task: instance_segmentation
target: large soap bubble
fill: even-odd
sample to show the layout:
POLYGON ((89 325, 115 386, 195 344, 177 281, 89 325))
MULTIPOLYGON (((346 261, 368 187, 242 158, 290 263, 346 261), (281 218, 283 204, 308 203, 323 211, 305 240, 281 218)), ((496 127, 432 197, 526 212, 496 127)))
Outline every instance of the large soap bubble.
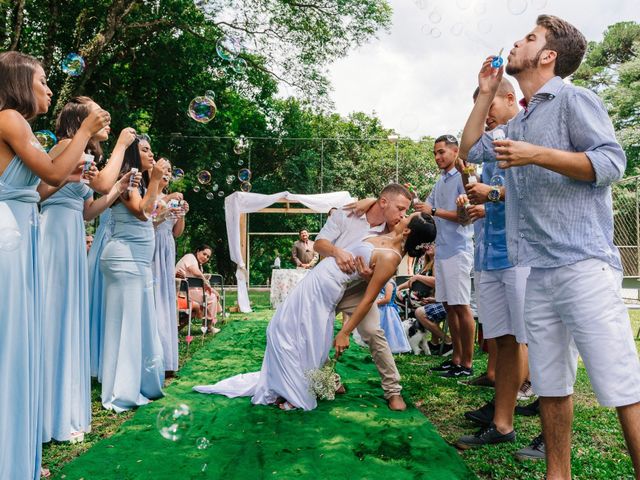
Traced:
POLYGON ((69 76, 76 77, 81 75, 85 68, 85 61, 82 56, 76 53, 70 53, 62 60, 61 65, 62 71, 69 76))
POLYGON ((0 251, 7 252, 12 252, 18 249, 20 245, 22 236, 20 232, 17 228, 4 228, 0 233, 0 251))
POLYGON ((56 145, 57 141, 55 134, 48 130, 41 130, 34 132, 34 135, 40 144, 47 153, 56 145))
POLYGON ((250 182, 246 181, 245 181, 241 183, 241 190, 244 192, 250 192, 252 188, 252 184, 250 182))
POLYGON ((192 119, 200 123, 208 123, 216 116, 217 108, 213 99, 206 96, 197 96, 189 103, 188 114, 192 119))
POLYGON ((242 49, 240 41, 236 38, 231 36, 224 36, 217 40, 216 47, 216 51, 219 57, 227 61, 231 61, 236 58, 242 49))
POLYGON ((206 170, 201 170, 197 175, 197 179, 200 184, 205 185, 210 183, 212 179, 212 176, 210 172, 206 170))
POLYGON ((172 441, 178 441, 191 429, 193 421, 193 415, 188 405, 184 404, 180 404, 173 406, 168 406, 161 409, 157 416, 156 423, 159 433, 165 438, 172 441))

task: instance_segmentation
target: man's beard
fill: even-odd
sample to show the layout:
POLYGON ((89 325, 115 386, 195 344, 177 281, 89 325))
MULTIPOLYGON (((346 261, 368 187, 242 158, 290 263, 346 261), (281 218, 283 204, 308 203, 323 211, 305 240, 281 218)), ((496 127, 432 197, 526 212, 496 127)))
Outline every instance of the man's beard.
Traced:
POLYGON ((536 54, 535 58, 525 60, 521 66, 516 66, 509 62, 506 67, 505 71, 508 75, 515 76, 527 70, 532 70, 536 69, 541 55, 544 48, 536 54))

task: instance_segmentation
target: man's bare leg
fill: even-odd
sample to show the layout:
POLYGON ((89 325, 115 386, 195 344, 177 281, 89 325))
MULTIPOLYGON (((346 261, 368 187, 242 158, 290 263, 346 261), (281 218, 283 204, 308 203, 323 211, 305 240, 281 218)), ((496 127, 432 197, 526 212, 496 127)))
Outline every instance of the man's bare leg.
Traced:
POLYGON ((625 406, 617 407, 617 412, 622 428, 626 444, 633 463, 636 480, 640 479, 640 402, 625 406))
POLYGON ((561 397, 540 397, 540 405, 542 425, 544 436, 546 452, 547 472, 547 480, 571 480, 571 430, 573 418, 573 402, 572 395, 561 397))

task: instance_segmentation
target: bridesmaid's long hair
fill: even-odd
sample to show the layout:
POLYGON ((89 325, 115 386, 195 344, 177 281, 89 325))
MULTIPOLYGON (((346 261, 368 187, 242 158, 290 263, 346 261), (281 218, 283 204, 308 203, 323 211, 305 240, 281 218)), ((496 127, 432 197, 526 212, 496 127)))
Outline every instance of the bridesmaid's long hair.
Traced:
POLYGON ((37 67, 42 65, 37 59, 29 55, 14 51, 0 53, 0 111, 10 109, 14 109, 22 115, 28 120, 35 118, 38 113, 36 97, 33 88, 33 78, 37 67))
POLYGON ((142 174, 142 179, 138 189, 142 197, 145 193, 150 181, 150 175, 148 171, 142 172, 141 160, 139 150, 139 144, 141 140, 147 141, 146 137, 136 136, 136 137, 129 147, 125 150, 124 157, 120 172, 120 177, 127 173, 133 168, 137 168, 142 174))
MULTIPOLYGON (((56 121, 56 136, 60 139, 71 139, 79 130, 83 120, 88 116, 90 112, 89 105, 94 102, 90 97, 84 96, 77 96, 68 101, 59 114, 56 121)), ((95 158, 95 162, 99 163, 103 153, 100 143, 92 138, 88 142, 85 152, 92 154, 95 158)))

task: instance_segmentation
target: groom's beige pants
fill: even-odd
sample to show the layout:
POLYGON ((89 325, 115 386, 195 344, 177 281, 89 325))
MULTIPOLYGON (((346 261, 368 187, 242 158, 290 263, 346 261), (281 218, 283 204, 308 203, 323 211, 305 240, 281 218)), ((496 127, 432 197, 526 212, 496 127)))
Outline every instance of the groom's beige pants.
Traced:
MULTIPOLYGON (((385 399, 395 395, 399 395, 402 388, 400 384, 400 376, 386 338, 380 324, 379 308, 375 302, 372 307, 357 327, 359 334, 369 347, 372 357, 380 376, 385 399)), ((360 282, 347 288, 343 297, 337 306, 336 313, 342 312, 351 315, 363 297, 367 286, 366 282, 360 282)))

